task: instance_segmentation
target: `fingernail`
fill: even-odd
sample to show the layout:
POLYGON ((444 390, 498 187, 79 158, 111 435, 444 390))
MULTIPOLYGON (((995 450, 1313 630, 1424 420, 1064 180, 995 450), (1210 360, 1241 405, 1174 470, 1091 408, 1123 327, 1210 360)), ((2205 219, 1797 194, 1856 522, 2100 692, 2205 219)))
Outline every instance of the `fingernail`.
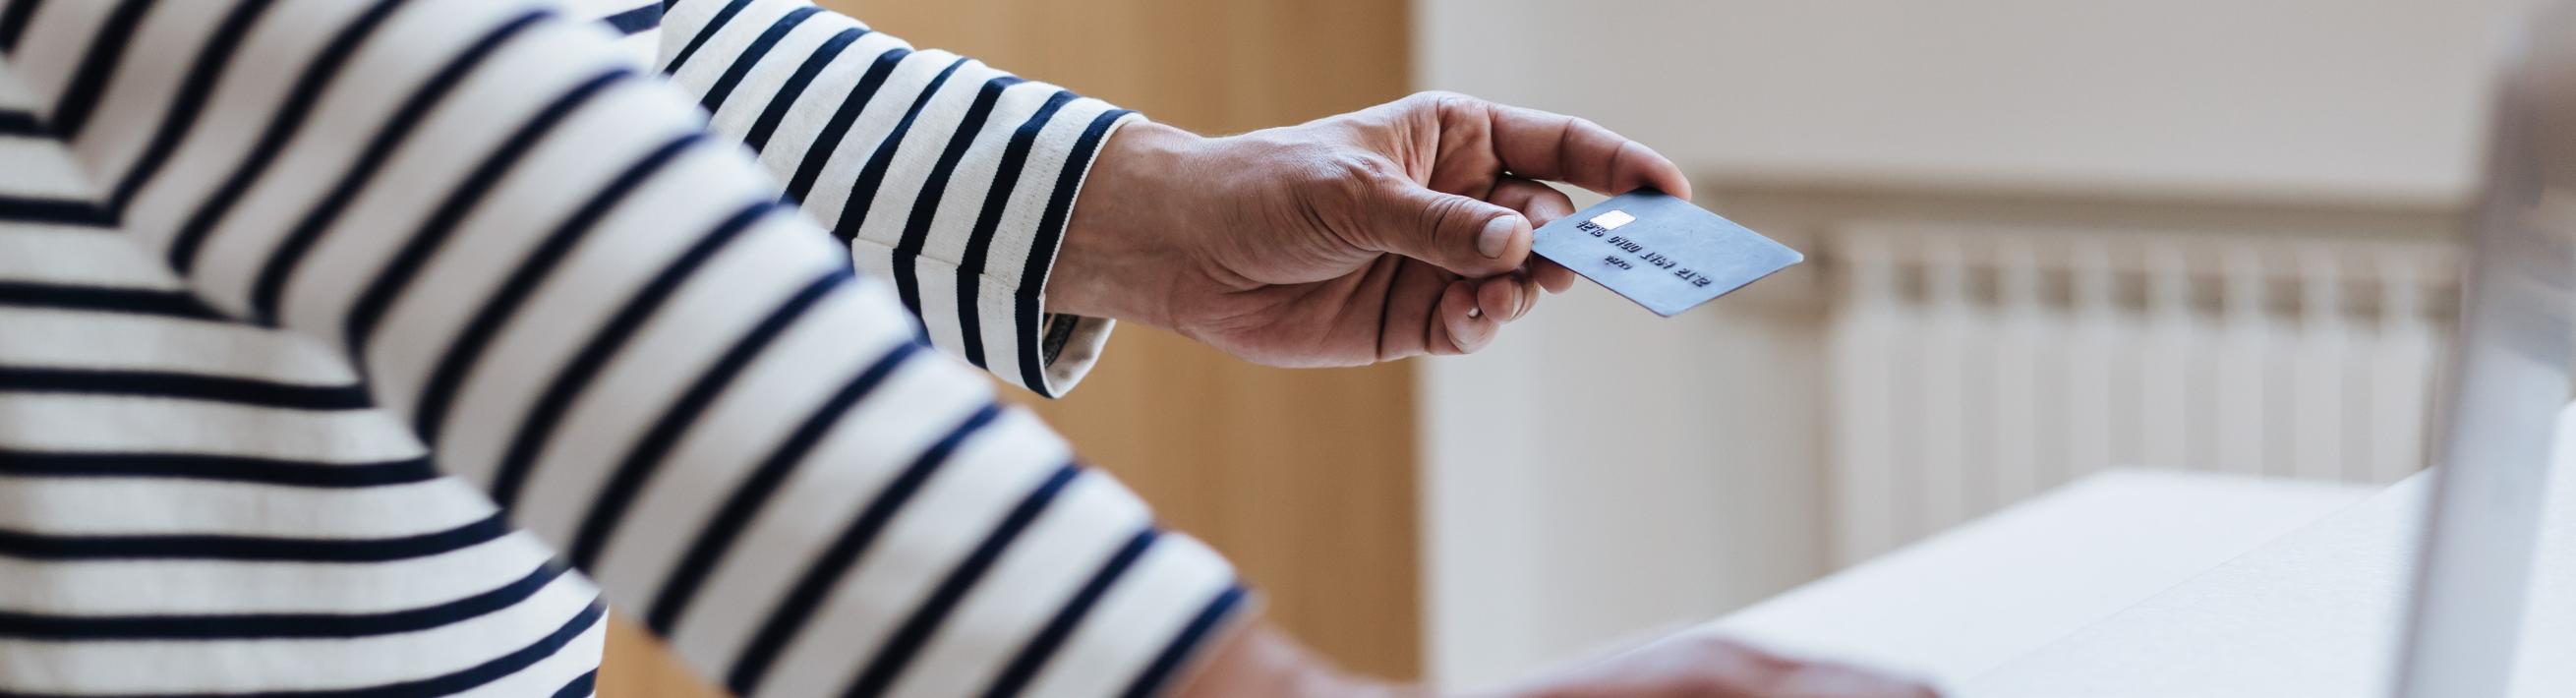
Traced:
POLYGON ((1480 307, 1471 307, 1470 309, 1466 314, 1471 319, 1481 318, 1483 313, 1480 307))
POLYGON ((1511 215, 1494 217, 1479 233, 1477 244, 1480 253, 1489 258, 1499 258, 1507 248, 1516 226, 1511 215))

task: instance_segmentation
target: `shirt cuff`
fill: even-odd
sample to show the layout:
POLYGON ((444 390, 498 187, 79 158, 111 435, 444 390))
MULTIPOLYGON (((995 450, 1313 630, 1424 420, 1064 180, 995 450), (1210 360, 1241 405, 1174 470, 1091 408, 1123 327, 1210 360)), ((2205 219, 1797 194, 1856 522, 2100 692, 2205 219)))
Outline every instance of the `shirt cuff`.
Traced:
POLYGON ((1115 325, 1114 320, 1047 312, 1044 297, 1071 211, 1100 149, 1121 126, 1145 120, 1141 115, 1084 97, 1066 105, 1065 127, 1047 126, 1033 142, 1031 162, 1056 161, 1063 163, 1047 190, 1023 193, 1041 213, 1024 246, 996 239, 992 253, 1008 260, 1012 251, 1025 249, 1017 264, 987 265, 981 283, 1009 293, 984 293, 990 301, 975 310, 981 317, 973 323, 983 329, 982 356, 967 350, 962 355, 1009 381, 1048 398, 1064 395, 1083 379, 1098 360, 1115 325), (1007 343, 1008 352, 994 350, 1007 343), (1043 205, 1033 200, 1043 195, 1043 205))
POLYGON ((1114 326, 1113 320, 1047 312, 1046 289, 1072 208, 1103 144, 1122 126, 1143 116, 1040 84, 1051 95, 1034 112, 1012 122, 1019 125, 1010 135, 995 134, 994 162, 960 169, 988 172, 969 189, 983 200, 977 215, 934 215, 927 222, 906 224, 911 234, 890 230, 880 235, 873 222, 862 225, 850 241, 855 264, 874 275, 894 280, 903 302, 922 320, 925 336, 939 350, 989 371, 1002 380, 1052 399, 1076 386, 1097 361, 1114 326))

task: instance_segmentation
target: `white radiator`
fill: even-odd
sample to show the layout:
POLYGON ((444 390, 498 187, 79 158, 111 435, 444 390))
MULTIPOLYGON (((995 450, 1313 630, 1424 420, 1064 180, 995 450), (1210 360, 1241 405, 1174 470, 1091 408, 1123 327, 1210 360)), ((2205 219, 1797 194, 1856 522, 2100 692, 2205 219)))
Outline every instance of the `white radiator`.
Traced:
POLYGON ((1834 290, 1828 326, 1830 485, 1836 563, 1853 563, 2101 468, 2117 465, 2218 470, 2306 478, 2388 482, 2421 467, 2430 398, 2457 285, 2449 243, 2419 240, 2172 233, 2068 233, 1850 223, 1823 241, 1834 290))

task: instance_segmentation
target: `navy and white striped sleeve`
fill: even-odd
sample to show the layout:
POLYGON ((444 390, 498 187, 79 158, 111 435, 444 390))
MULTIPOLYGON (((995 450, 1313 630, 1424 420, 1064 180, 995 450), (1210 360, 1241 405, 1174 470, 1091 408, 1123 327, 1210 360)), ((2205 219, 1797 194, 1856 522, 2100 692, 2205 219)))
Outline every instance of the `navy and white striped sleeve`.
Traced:
POLYGON ((971 59, 938 50, 916 50, 905 42, 802 0, 693 0, 637 7, 633 0, 594 0, 587 10, 627 34, 630 50, 651 46, 651 63, 711 114, 713 131, 744 141, 783 187, 783 199, 799 204, 849 246, 859 266, 892 281, 899 300, 921 318, 932 345, 1044 396, 1061 395, 1090 370, 1113 324, 1109 320, 1048 313, 1043 292, 1064 228, 1095 153, 1118 127, 1143 117, 1048 84, 1021 79, 971 59))
MULTIPOLYGON (((1157 529, 1143 504, 1107 477, 1076 465, 1065 444, 1026 412, 997 405, 987 380, 925 346, 905 301, 967 319, 932 321, 932 340, 960 347, 956 324, 977 328, 988 363, 1027 366, 1026 312, 1083 161, 1118 116, 1103 105, 1012 82, 972 62, 902 52, 891 39, 861 34, 812 78, 808 105, 746 47, 793 10, 784 3, 684 2, 669 15, 687 95, 634 68, 610 31, 553 3, 529 0, 55 0, 36 12, 0 73, 32 93, 45 126, 103 193, 102 209, 136 245, 177 272, 196 299, 236 322, 286 329, 354 366, 365 397, 449 473, 474 483, 709 676, 743 696, 1153 693, 1245 602, 1230 569, 1203 545, 1157 529), (747 130, 770 172, 721 135, 694 102, 712 106, 720 127, 747 130), (857 272, 832 232, 858 241, 868 267, 911 254, 887 273, 857 272), (826 226, 781 205, 773 172, 826 226), (942 137, 893 136, 906 125, 942 137)), ((811 13, 815 27, 857 25, 811 13)))

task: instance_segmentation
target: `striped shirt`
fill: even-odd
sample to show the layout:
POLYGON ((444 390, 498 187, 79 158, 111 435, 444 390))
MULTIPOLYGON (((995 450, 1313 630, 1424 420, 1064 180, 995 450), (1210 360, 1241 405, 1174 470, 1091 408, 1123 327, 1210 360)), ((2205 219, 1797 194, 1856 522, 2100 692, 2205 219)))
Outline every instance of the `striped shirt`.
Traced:
POLYGON ((1108 323, 1045 314, 1041 290, 1092 155, 1131 114, 940 51, 922 50, 797 0, 162 0, 0 0, 0 695, 589 695, 609 603, 636 617, 710 679, 746 696, 1152 694, 1246 601, 1224 561, 1188 538, 1159 531, 1140 502, 1109 479, 1078 466, 1064 443, 1026 412, 1000 407, 970 364, 1049 395, 1079 380, 1108 323))

